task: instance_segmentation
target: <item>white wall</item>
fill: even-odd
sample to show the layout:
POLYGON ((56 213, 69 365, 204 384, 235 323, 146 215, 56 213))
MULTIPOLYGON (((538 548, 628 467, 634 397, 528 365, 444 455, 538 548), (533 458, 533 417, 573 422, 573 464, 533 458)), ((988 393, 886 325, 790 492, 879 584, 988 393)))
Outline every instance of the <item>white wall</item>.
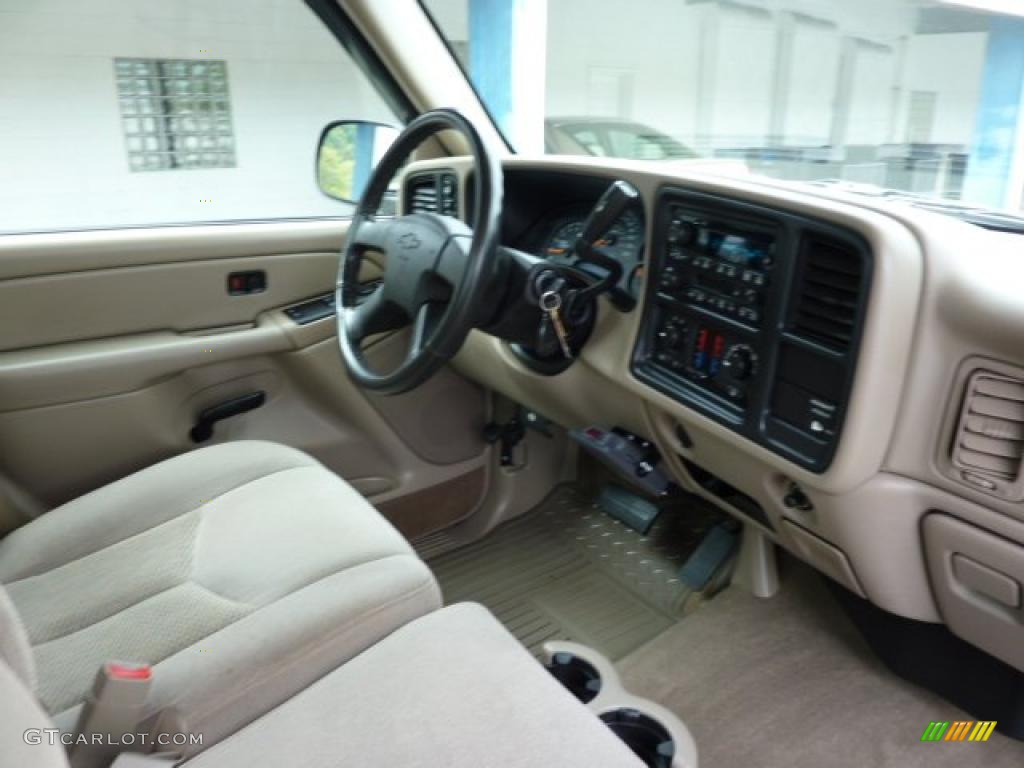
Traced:
MULTIPOLYGON (((915 35, 918 0, 746 0, 742 3, 689 3, 678 0, 633 0, 627 4, 587 0, 549 0, 547 49, 546 110, 548 116, 592 115, 640 120, 703 149, 764 145, 769 135, 773 100, 784 102, 778 125, 782 145, 811 146, 828 144, 834 135, 851 144, 877 144, 904 141, 907 94, 912 90, 933 90, 939 95, 933 142, 969 144, 973 131, 973 112, 980 86, 985 34, 915 35), (848 87, 840 93, 842 52, 847 39, 851 57, 848 87), (788 56, 780 47, 783 20, 788 14, 794 18, 788 56), (617 93, 593 93, 598 86, 617 87, 628 84, 629 99, 617 93)), ((466 0, 429 0, 449 38, 464 40, 466 0)))
POLYGON ((707 8, 673 0, 644 0, 640 2, 594 2, 590 0, 550 0, 548 21, 546 99, 548 116, 557 117, 594 114, 590 107, 604 103, 588 91, 588 84, 601 83, 601 78, 592 76, 593 69, 632 74, 632 105, 627 114, 613 116, 627 118, 633 117, 667 132, 692 138, 697 129, 697 97, 701 26, 707 8))
MULTIPOLYGON (((975 32, 955 34, 935 34, 912 37, 908 42, 903 83, 905 90, 933 91, 937 94, 935 118, 931 139, 934 143, 968 143, 974 130, 988 34, 975 32)), ((908 106, 903 103, 900 117, 901 127, 905 128, 908 106)))
POLYGON ((719 7, 714 37, 701 42, 713 46, 713 66, 702 74, 710 98, 695 106, 711 112, 711 119, 700 143, 721 146, 764 145, 769 133, 775 74, 776 29, 774 16, 763 13, 755 13, 730 6, 719 7))
POLYGON ((795 19, 793 25, 793 34, 782 128, 782 143, 797 146, 827 145, 831 134, 833 115, 839 73, 841 36, 837 26, 812 23, 795 19))
POLYGON ((313 174, 316 141, 324 123, 339 117, 396 122, 339 44, 301 1, 287 0, 0 0, 0 231, 25 231, 99 226, 328 215, 343 213, 346 207, 319 194, 313 174), (237 160, 236 168, 129 172, 113 71, 114 57, 217 59, 226 60, 237 160))

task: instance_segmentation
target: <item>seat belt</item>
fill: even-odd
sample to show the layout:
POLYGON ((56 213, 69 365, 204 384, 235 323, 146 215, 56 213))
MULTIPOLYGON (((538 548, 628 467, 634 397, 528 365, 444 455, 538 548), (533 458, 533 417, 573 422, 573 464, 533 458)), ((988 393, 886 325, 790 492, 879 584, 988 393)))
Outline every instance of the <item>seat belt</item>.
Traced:
POLYGON ((140 723, 152 680, 152 668, 147 664, 124 662, 107 662, 98 671, 91 693, 84 704, 76 726, 75 740, 70 748, 69 759, 72 768, 108 768, 120 754, 131 753, 134 744, 141 752, 150 746, 142 742, 137 730, 140 723))

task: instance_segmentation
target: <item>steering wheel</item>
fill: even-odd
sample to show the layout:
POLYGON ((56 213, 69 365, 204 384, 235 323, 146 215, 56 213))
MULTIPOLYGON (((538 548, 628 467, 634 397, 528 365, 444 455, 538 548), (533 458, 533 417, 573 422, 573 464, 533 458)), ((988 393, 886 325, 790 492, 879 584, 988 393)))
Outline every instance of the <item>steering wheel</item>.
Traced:
POLYGON ((399 394, 420 385, 455 355, 470 332, 494 306, 491 290, 497 282, 499 263, 497 256, 503 187, 501 163, 466 117, 449 108, 424 113, 411 122, 388 149, 372 173, 354 215, 340 259, 336 289, 337 334, 341 355, 351 377, 358 385, 383 394, 399 394), (446 128, 460 132, 468 141, 474 161, 472 227, 454 218, 431 213, 416 213, 390 218, 376 216, 389 183, 411 153, 428 137, 446 128), (410 326, 414 326, 404 359, 388 373, 378 373, 368 365, 361 344, 369 336, 410 326), (370 250, 385 254, 386 264, 380 285, 368 296, 361 296, 359 276, 365 253, 370 250))

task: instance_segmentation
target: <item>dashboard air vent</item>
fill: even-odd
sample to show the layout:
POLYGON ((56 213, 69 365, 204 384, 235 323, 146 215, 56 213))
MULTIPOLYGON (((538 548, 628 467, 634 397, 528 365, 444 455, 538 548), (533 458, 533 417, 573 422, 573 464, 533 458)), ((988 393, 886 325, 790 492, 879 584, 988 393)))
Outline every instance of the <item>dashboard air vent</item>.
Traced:
POLYGON ((458 212, 457 187, 457 179, 453 172, 416 174, 406 182, 406 211, 410 213, 438 213, 449 216, 456 216, 458 212))
POLYGON ((804 235, 800 255, 799 283, 791 329, 794 334, 814 341, 839 352, 848 351, 855 336, 864 274, 864 259, 854 248, 833 241, 816 234, 804 235))
POLYGON ((974 373, 969 380, 952 451, 953 464, 971 474, 973 483, 994 489, 999 482, 1017 480, 1024 451, 1024 381, 983 370, 974 373), (987 484, 978 482, 978 476, 990 480, 987 484))

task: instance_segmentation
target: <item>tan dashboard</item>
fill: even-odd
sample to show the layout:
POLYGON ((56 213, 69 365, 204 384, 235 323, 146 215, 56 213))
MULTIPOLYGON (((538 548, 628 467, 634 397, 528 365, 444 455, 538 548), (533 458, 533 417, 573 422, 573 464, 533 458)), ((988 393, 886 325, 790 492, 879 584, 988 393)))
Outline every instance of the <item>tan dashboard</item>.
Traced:
MULTIPOLYGON (((1017 565, 993 567, 974 544, 972 559, 1000 585, 1024 583, 1024 508, 1020 499, 994 492, 984 477, 964 466, 955 452, 967 382, 976 370, 989 370, 1009 380, 1024 381, 1024 345, 1024 302, 1017 288, 1024 264, 1017 236, 995 232, 911 207, 846 193, 740 176, 714 176, 698 164, 668 174, 663 167, 626 161, 549 157, 540 159, 508 158, 506 173, 569 173, 630 181, 643 195, 647 230, 645 264, 654 264, 656 199, 666 187, 752 205, 829 224, 854 234, 866 244, 873 266, 860 343, 841 434, 827 468, 818 472, 782 455, 639 379, 632 364, 649 290, 636 310, 624 313, 603 300, 594 333, 575 364, 556 377, 533 372, 502 341, 475 331, 455 361, 461 372, 570 428, 595 423, 625 427, 656 442, 677 484, 712 501, 887 611, 922 621, 944 621, 965 636, 996 599, 977 583, 965 586, 949 566, 950 552, 926 540, 925 517, 940 515, 1018 546, 1017 565), (765 518, 761 523, 701 482, 704 470, 759 505, 765 518), (793 505, 792 490, 806 497, 806 503, 793 505)), ((455 171, 464 193, 469 161, 453 159, 417 163, 408 172, 444 167, 455 171)), ((1008 622, 1017 606, 1003 605, 1008 622)), ((1024 654, 1011 661, 1024 667, 1024 654)))

